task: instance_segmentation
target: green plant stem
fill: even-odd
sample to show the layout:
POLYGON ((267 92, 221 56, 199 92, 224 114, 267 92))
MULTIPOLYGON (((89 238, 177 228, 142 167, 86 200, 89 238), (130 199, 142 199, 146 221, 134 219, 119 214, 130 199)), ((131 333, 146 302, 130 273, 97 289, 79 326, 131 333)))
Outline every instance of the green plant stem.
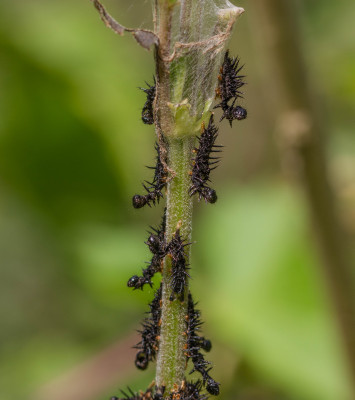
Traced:
POLYGON ((159 128, 164 134, 168 134, 171 128, 173 123, 170 110, 168 104, 170 101, 170 64, 167 60, 170 54, 171 35, 172 13, 174 5, 170 4, 169 0, 159 0, 158 3, 156 12, 158 20, 158 29, 159 45, 156 49, 155 57, 156 61, 157 87, 157 98, 155 106, 159 123, 159 128))
MULTIPOLYGON (((166 395, 175 387, 180 386, 185 374, 186 362, 185 349, 186 337, 184 333, 186 331, 187 295, 188 289, 187 284, 183 303, 177 299, 173 301, 170 300, 171 290, 169 283, 171 278, 171 258, 167 256, 164 262, 164 267, 162 277, 163 286, 162 301, 162 321, 160 339, 160 344, 157 361, 157 366, 156 383, 159 387, 164 386, 166 395)), ((191 241, 192 223, 192 199, 187 192, 191 183, 189 172, 191 171, 191 156, 195 141, 195 137, 188 136, 181 139, 168 139, 168 165, 175 171, 176 175, 168 184, 167 197, 167 211, 166 234, 167 241, 170 241, 176 231, 177 227, 181 227, 180 232, 183 239, 188 243, 191 241)), ((187 256, 187 263, 189 258, 189 251, 186 250, 187 256)))
MULTIPOLYGON (((192 199, 188 193, 191 182, 190 178, 192 150, 194 146, 195 137, 190 134, 182 138, 168 138, 174 123, 167 105, 170 100, 170 65, 166 60, 169 55, 172 15, 172 6, 168 6, 168 2, 160 1, 158 13, 159 17, 159 26, 158 31, 160 43, 156 56, 158 80, 157 95, 157 104, 159 127, 166 137, 167 147, 167 164, 170 170, 174 171, 174 177, 168 182, 167 189, 166 240, 170 241, 179 226, 182 238, 187 242, 191 242, 192 222, 192 199)), ((170 284, 172 268, 171 258, 167 256, 164 261, 162 277, 162 308, 160 342, 157 360, 156 383, 158 387, 165 386, 165 395, 169 395, 172 389, 179 387, 184 379, 186 366, 185 346, 186 342, 185 333, 186 329, 187 299, 188 286, 186 285, 183 303, 178 299, 170 301, 171 291, 170 284)), ((183 5, 190 9, 190 1, 186 0, 183 5)), ((182 25, 186 27, 187 19, 183 18, 182 25)), ((187 256, 187 264, 189 257, 189 250, 187 256)))

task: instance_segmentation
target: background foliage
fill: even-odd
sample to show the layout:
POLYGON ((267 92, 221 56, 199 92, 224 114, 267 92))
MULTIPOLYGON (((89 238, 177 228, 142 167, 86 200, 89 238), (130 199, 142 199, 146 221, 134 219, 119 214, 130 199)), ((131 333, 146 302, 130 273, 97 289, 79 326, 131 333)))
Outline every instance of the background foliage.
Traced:
MULTIPOLYGON (((102 400, 129 384, 136 390, 146 387, 149 378, 134 369, 131 346, 137 339, 132 333, 138 326, 151 293, 131 293, 125 282, 149 256, 144 244, 147 226, 158 222, 160 211, 153 209, 143 213, 131 207, 131 195, 140 190, 140 182, 150 175, 144 166, 153 163, 154 128, 142 124, 139 118, 145 95, 136 88, 152 81, 154 70, 152 54, 141 50, 128 35, 120 39, 103 26, 89 1, 0 0, 0 255, 1 259, 0 282, 0 399, 102 400)), ((216 378, 222 382, 221 399, 263 399, 348 400, 349 385, 339 339, 309 224, 308 210, 302 194, 283 174, 274 132, 275 110, 272 116, 264 106, 272 92, 263 92, 262 62, 255 48, 252 26, 253 14, 248 12, 248 0, 237 3, 246 9, 230 45, 232 54, 239 54, 246 65, 247 82, 245 105, 248 109, 248 119, 231 129, 224 123, 219 142, 225 145, 223 161, 212 178, 220 199, 214 207, 200 203, 195 210, 192 285, 206 322, 204 330, 215 346, 210 358, 214 362, 216 378)), ((348 232, 355 235, 355 115, 355 37, 354 33, 355 3, 349 0, 339 1, 302 1, 299 9, 304 53, 320 107, 323 121, 328 130, 328 150, 332 177, 348 232)), ((127 26, 150 26, 150 4, 142 0, 127 1, 107 0, 105 4, 127 26)))

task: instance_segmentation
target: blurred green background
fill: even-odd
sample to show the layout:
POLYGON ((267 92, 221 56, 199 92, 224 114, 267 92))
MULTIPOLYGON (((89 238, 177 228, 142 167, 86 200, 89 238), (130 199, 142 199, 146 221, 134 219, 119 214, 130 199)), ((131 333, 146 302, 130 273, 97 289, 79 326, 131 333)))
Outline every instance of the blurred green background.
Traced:
MULTIPOLYGON (((129 35, 120 38, 104 27, 89 0, 0 0, 0 322, 0 399, 103 400, 129 385, 135 390, 144 389, 154 376, 154 367, 143 373, 134 369, 132 345, 138 340, 135 333, 152 294, 151 290, 133 293, 125 286, 128 278, 139 271, 149 257, 144 241, 147 227, 158 223, 162 209, 133 210, 130 197, 141 190, 141 182, 151 174, 144 166, 154 162, 154 128, 141 124, 140 113, 145 97, 137 88, 152 80, 154 69, 152 53, 142 50, 129 35)), ((230 129, 223 123, 219 142, 225 146, 222 163, 212 178, 220 199, 214 207, 201 203, 195 207, 192 287, 205 321, 204 331, 215 347, 208 357, 215 364, 214 375, 222 384, 221 399, 266 400, 349 400, 350 387, 340 340, 310 226, 308 208, 301 191, 283 175, 274 132, 277 113, 270 115, 265 106, 270 94, 263 92, 263 63, 255 45, 253 15, 246 0, 237 3, 247 10, 240 20, 230 45, 232 54, 239 54, 246 66, 247 82, 245 106, 248 110, 248 119, 230 129)), ((355 30, 355 1, 300 1, 298 21, 301 25, 302 48, 313 87, 318 96, 322 119, 327 129, 329 167, 347 231, 355 237, 355 30)), ((107 8, 126 26, 150 26, 151 7, 147 0, 106 0, 107 8)))

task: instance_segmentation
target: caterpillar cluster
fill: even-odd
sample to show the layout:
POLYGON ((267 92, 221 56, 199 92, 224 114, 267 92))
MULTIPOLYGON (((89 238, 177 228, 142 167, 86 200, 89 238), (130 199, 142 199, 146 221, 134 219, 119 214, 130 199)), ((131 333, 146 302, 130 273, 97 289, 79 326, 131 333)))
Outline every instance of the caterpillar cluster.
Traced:
POLYGON ((219 160, 219 157, 212 157, 211 154, 221 152, 217 149, 223 147, 215 144, 218 134, 218 130, 214 123, 213 115, 211 115, 207 129, 203 123, 202 126, 202 132, 200 137, 198 137, 199 147, 194 149, 195 156, 193 160, 193 166, 191 174, 191 179, 192 183, 189 189, 190 197, 196 193, 199 193, 199 201, 203 197, 207 203, 215 203, 217 200, 217 196, 216 191, 208 186, 210 172, 215 169, 219 160))
POLYGON ((153 181, 151 182, 146 181, 146 183, 142 185, 147 192, 147 194, 143 195, 139 195, 137 194, 133 196, 132 201, 133 207, 137 209, 144 207, 147 203, 150 207, 150 203, 156 204, 156 202, 159 203, 160 199, 163 195, 162 191, 167 183, 167 179, 168 175, 161 159, 161 155, 160 146, 156 143, 155 148, 157 154, 155 167, 147 167, 150 169, 154 169, 154 174, 153 181))
POLYGON ((167 246, 167 254, 169 254, 172 260, 172 270, 170 282, 170 287, 172 291, 170 298, 171 302, 177 296, 180 301, 183 301, 185 290, 187 284, 187 280, 190 276, 187 271, 189 269, 187 264, 186 259, 185 247, 191 244, 189 243, 185 243, 180 234, 180 230, 177 229, 174 236, 170 242, 167 246))
MULTIPOLYGON (((190 373, 198 372, 202 377, 194 382, 182 381, 180 385, 176 383, 165 394, 165 387, 150 385, 146 391, 137 393, 128 388, 128 392, 122 391, 123 398, 113 396, 110 400, 206 400, 209 396, 203 392, 204 387, 210 395, 219 395, 219 384, 210 376, 211 364, 205 360, 202 351, 209 352, 212 346, 209 340, 198 334, 201 326, 200 313, 196 308, 191 295, 187 289, 187 282, 190 277, 188 259, 185 247, 189 245, 180 234, 180 223, 168 244, 166 236, 166 215, 158 229, 152 229, 146 242, 152 255, 152 259, 143 271, 141 276, 133 275, 126 284, 133 289, 142 289, 147 284, 152 287, 152 277, 162 269, 164 257, 171 257, 171 276, 169 282, 164 282, 164 293, 171 289, 169 301, 187 302, 186 332, 178 332, 186 335, 185 353, 187 362, 191 359, 193 367, 190 373)), ((142 183, 146 194, 133 196, 132 201, 133 207, 137 209, 157 204, 163 196, 162 192, 168 183, 169 171, 172 180, 176 174, 167 165, 169 151, 168 143, 164 143, 164 135, 155 116, 154 104, 159 87, 154 77, 154 84, 140 89, 146 94, 146 100, 142 108, 141 117, 144 124, 152 125, 156 123, 158 129, 159 143, 154 146, 157 154, 155 167, 149 167, 154 170, 154 176, 151 182, 142 183)), ((220 157, 212 157, 212 153, 221 152, 218 148, 222 147, 215 144, 218 132, 211 115, 207 128, 203 125, 198 148, 195 148, 191 174, 191 186, 187 189, 190 196, 198 193, 199 200, 203 199, 209 203, 215 203, 217 199, 216 191, 209 187, 209 175, 218 163, 220 157)), ((244 120, 247 116, 247 111, 236 102, 244 95, 241 89, 245 84, 239 58, 231 58, 227 50, 220 72, 216 95, 221 101, 214 108, 221 108, 223 112, 221 120, 227 119, 232 127, 233 120, 244 120)), ((135 360, 136 367, 144 371, 150 362, 155 360, 159 348, 161 325, 163 284, 162 282, 149 306, 149 316, 145 318, 139 331, 141 339, 135 347, 138 351, 135 360)), ((144 31, 123 28, 109 15, 99 0, 92 0, 106 26, 121 34, 123 30, 131 31, 142 46, 148 48, 153 32, 147 31, 138 39, 138 34, 144 31)), ((159 42, 153 42, 158 46, 159 42)))
POLYGON ((247 111, 239 105, 234 106, 238 99, 243 97, 243 92, 240 91, 241 87, 245 85, 245 82, 243 81, 244 75, 239 75, 244 65, 240 66, 240 60, 238 57, 234 58, 229 57, 229 50, 225 54, 224 60, 220 70, 219 83, 216 92, 216 96, 222 100, 215 108, 222 108, 223 114, 221 118, 221 122, 225 118, 229 121, 231 128, 233 120, 244 120, 247 116, 247 111))
POLYGON ((154 123, 154 120, 153 105, 156 93, 156 86, 155 77, 154 79, 154 85, 149 85, 146 81, 146 86, 147 84, 148 88, 138 88, 141 89, 146 94, 147 98, 142 110, 142 120, 144 124, 148 124, 150 125, 154 123))
MULTIPOLYGON (((211 341, 198 334, 201 326, 200 313, 196 308, 190 292, 187 297, 186 334, 185 352, 187 360, 192 359, 193 368, 190 372, 198 371, 203 378, 194 382, 183 381, 181 386, 170 393, 166 399, 173 400, 205 400, 209 397, 203 391, 204 386, 209 394, 219 395, 219 383, 212 378, 209 373, 211 369, 209 362, 205 360, 202 350, 208 352, 212 349, 211 341)), ((160 264, 165 255, 171 256, 172 275, 169 284, 171 291, 170 302, 176 298, 184 302, 185 290, 189 276, 185 247, 191 244, 183 240, 179 227, 168 244, 166 244, 166 235, 165 231, 166 221, 165 211, 160 228, 153 229, 146 243, 153 254, 153 259, 147 270, 157 271, 150 266, 154 263, 154 258, 158 259, 160 264)), ((142 370, 146 369, 151 361, 155 360, 159 347, 161 319, 162 295, 162 283, 149 306, 150 308, 149 316, 145 318, 139 331, 141 338, 140 342, 134 347, 138 350, 135 360, 136 367, 142 370)), ((164 388, 149 388, 145 393, 141 392, 137 394, 130 390, 128 394, 122 392, 125 397, 121 399, 112 396, 112 400, 163 400, 164 388)), ((142 277, 133 276, 127 284, 137 289, 147 283, 151 284, 149 272, 144 272, 142 277), (145 281, 148 275, 149 281, 145 281)))
POLYGON ((161 286, 156 292, 153 301, 149 304, 150 310, 149 317, 144 320, 142 324, 142 329, 138 331, 141 336, 141 341, 134 347, 139 350, 136 355, 135 364, 138 369, 144 370, 148 367, 149 362, 155 359, 158 350, 159 344, 160 325, 161 313, 161 304, 162 290, 161 286))
POLYGON ((151 280, 155 273, 161 270, 161 264, 166 254, 165 238, 166 220, 166 210, 165 208, 164 213, 160 227, 156 229, 152 228, 153 232, 149 232, 149 236, 147 242, 145 242, 153 255, 151 261, 149 262, 148 267, 142 270, 142 276, 133 275, 127 282, 127 286, 135 289, 139 289, 143 290, 144 285, 149 284, 152 288, 152 282, 151 280))
MULTIPOLYGON (((190 373, 198 372, 202 377, 195 382, 182 381, 182 385, 164 396, 165 387, 149 387, 146 392, 135 393, 128 388, 128 393, 122 392, 124 398, 112 397, 112 400, 172 400, 207 400, 207 394, 202 392, 204 387, 210 395, 219 395, 219 384, 210 376, 211 364, 205 358, 204 352, 209 352, 212 346, 211 341, 200 335, 199 331, 202 324, 199 311, 195 307, 191 293, 187 294, 186 336, 185 352, 187 360, 191 360, 192 366, 190 373)), ((187 283, 190 277, 187 253, 185 248, 191 244, 186 242, 181 235, 179 226, 169 242, 166 237, 166 216, 165 211, 161 225, 156 229, 152 228, 146 243, 152 255, 152 259, 143 271, 141 276, 135 275, 130 278, 127 285, 134 289, 142 289, 147 284, 152 287, 152 277, 161 270, 163 261, 166 256, 171 257, 171 275, 168 284, 171 291, 169 298, 171 302, 176 299, 183 302, 185 298, 187 283)), ((190 196, 198 194, 199 200, 203 199, 209 203, 215 203, 217 199, 216 191, 209 186, 211 171, 216 168, 220 158, 212 154, 221 152, 221 146, 215 144, 218 134, 218 129, 214 124, 214 118, 212 114, 207 125, 202 124, 202 132, 198 139, 199 145, 193 150, 194 156, 192 161, 191 184, 188 190, 190 196)), ((242 67, 239 58, 231 58, 227 50, 220 72, 216 96, 222 100, 215 108, 221 108, 223 112, 221 120, 227 119, 232 127, 232 121, 246 119, 247 111, 236 103, 243 95, 241 89, 245 83, 241 74, 242 67)), ((160 285, 150 306, 149 316, 145 318, 139 331, 142 340, 134 347, 138 350, 135 360, 136 367, 144 371, 150 362, 156 358, 159 347, 161 318, 162 294, 162 285, 160 285)), ((163 196, 162 191, 167 184, 168 174, 160 147, 157 143, 155 147, 157 154, 155 166, 150 168, 154 170, 154 176, 151 182, 146 181, 143 186, 147 194, 133 196, 132 202, 135 209, 157 204, 163 196)), ((147 124, 154 124, 153 104, 156 94, 155 79, 153 86, 147 84, 149 88, 140 88, 146 93, 147 98, 142 110, 142 121, 147 124)))
POLYGON ((208 374, 211 369, 210 362, 206 361, 201 351, 202 350, 209 352, 212 347, 211 341, 203 337, 198 335, 197 331, 199 331, 202 324, 199 310, 195 310, 195 305, 191 293, 188 294, 188 310, 186 318, 187 331, 186 332, 187 339, 186 346, 186 354, 187 358, 192 360, 193 368, 190 373, 197 371, 202 375, 203 383, 206 387, 206 389, 211 395, 219 395, 219 384, 208 374))
POLYGON ((135 289, 139 289, 143 290, 144 285, 149 284, 152 288, 152 282, 151 280, 155 273, 161 270, 161 264, 165 256, 169 254, 172 260, 172 274, 170 284, 172 292, 170 300, 174 300, 175 294, 182 302, 187 282, 187 278, 190 277, 188 273, 188 265, 186 262, 186 254, 184 248, 191 243, 185 243, 180 234, 180 230, 177 229, 171 241, 167 245, 165 241, 166 215, 166 210, 165 209, 161 225, 158 229, 152 228, 153 232, 149 232, 149 236, 147 242, 145 242, 148 246, 153 256, 147 268, 143 270, 141 276, 134 275, 127 281, 127 286, 135 289))

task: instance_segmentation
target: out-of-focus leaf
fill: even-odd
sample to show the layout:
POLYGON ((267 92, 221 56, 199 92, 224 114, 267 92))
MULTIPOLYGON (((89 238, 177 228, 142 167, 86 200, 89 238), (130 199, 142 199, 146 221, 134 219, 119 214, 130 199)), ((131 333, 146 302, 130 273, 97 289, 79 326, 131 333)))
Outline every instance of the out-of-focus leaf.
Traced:
POLYGON ((134 296, 132 289, 127 287, 127 281, 132 275, 140 274, 142 268, 146 268, 145 261, 149 260, 151 256, 144 242, 144 231, 125 227, 121 229, 116 229, 104 227, 96 227, 89 229, 87 228, 76 236, 74 247, 79 266, 76 272, 77 277, 95 296, 99 302, 115 305, 124 303, 128 301, 133 304, 139 301, 144 304, 148 303, 154 289, 146 287, 144 291, 135 291, 134 296))
MULTIPOLYGON (((144 94, 137 88, 154 75, 153 57, 151 53, 146 52, 133 45, 133 52, 131 38, 119 38, 106 29, 102 29, 102 24, 96 13, 92 9, 90 2, 78 3, 66 0, 59 2, 48 2, 37 0, 31 2, 20 1, 9 8, 6 3, 0 1, 0 32, 16 49, 44 71, 48 71, 66 81, 70 90, 67 94, 67 101, 73 113, 93 130, 102 136, 106 144, 107 159, 114 163, 123 189, 128 194, 140 186, 140 182, 132 179, 132 175, 144 178, 144 166, 154 159, 154 128, 143 125, 140 116, 145 99, 144 94), (22 29, 15 29, 13 23, 14 19, 22 29), (151 146, 151 158, 146 150, 151 146), (141 70, 143 64, 145 69, 141 70)), ((48 106, 55 106, 56 99, 51 97, 57 92, 52 90, 48 99, 48 106)), ((1 98, 4 93, 0 93, 0 104, 6 100, 1 98)))
POLYGON ((209 214, 196 236, 204 239, 198 243, 204 248, 203 265, 208 271, 210 282, 204 284, 203 303, 209 311, 211 329, 218 331, 219 336, 239 350, 248 361, 271 382, 282 389, 303 399, 318 400, 350 399, 344 361, 341 354, 340 341, 335 329, 335 323, 326 297, 317 257, 314 253, 312 238, 307 226, 305 211, 297 193, 285 188, 260 187, 256 189, 228 191, 223 190, 224 195, 219 199, 219 207, 208 210, 209 214), (209 283, 210 289, 205 289, 209 283))

